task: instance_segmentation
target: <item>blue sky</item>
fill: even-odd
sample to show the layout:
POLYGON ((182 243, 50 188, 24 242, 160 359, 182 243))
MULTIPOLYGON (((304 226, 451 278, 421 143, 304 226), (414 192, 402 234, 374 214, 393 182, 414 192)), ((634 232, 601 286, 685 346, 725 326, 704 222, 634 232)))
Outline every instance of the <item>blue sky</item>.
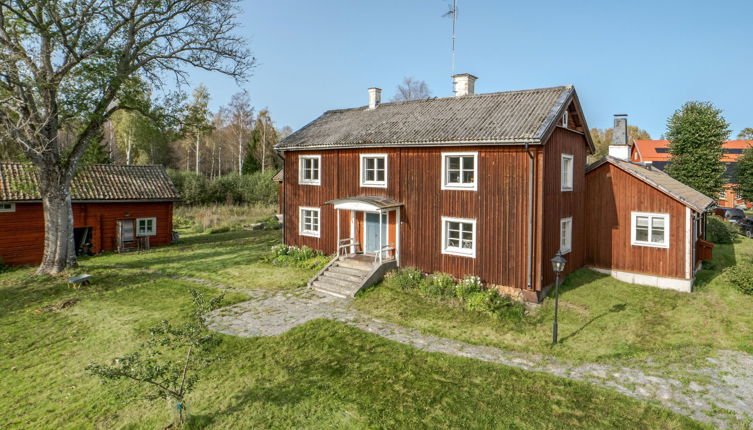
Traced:
MULTIPOLYGON (((665 131, 666 118, 688 100, 710 101, 723 110, 733 129, 733 138, 742 127, 753 127, 753 32, 750 19, 753 15, 753 1, 587 0, 498 1, 458 0, 457 72, 478 75, 476 89, 478 93, 575 84, 590 127, 611 128, 613 113, 629 113, 629 123, 645 128, 656 139, 665 131)), ((259 63, 248 82, 242 86, 249 91, 256 109, 267 106, 276 125, 299 128, 329 109, 366 105, 368 86, 383 87, 383 100, 389 100, 405 75, 425 80, 435 96, 451 96, 450 20, 440 16, 448 10, 448 0, 360 1, 247 1, 242 2, 242 31, 259 63)), ((212 108, 226 104, 240 88, 231 80, 219 75, 198 71, 192 73, 192 84, 206 83, 212 95, 212 108)))

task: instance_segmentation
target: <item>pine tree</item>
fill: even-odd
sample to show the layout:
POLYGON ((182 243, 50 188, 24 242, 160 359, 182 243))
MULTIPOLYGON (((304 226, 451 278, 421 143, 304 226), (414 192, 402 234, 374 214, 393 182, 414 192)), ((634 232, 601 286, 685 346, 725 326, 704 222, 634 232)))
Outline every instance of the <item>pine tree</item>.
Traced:
POLYGON ((668 119, 666 137, 670 142, 670 152, 672 156, 667 171, 674 178, 710 197, 716 197, 721 191, 725 183, 725 166, 721 160, 723 154, 722 145, 728 138, 730 133, 729 124, 723 117, 721 111, 708 102, 691 101, 685 104, 668 119))

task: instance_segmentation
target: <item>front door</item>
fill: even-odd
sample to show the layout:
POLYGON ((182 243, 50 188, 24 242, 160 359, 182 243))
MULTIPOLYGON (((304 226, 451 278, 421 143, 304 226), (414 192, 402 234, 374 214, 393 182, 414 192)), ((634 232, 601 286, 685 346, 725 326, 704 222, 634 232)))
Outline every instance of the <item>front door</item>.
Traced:
MULTIPOLYGON (((379 229, 380 225, 379 218, 379 214, 375 213, 365 213, 364 245, 364 253, 374 254, 377 253, 380 248, 380 233, 379 229)), ((388 218, 386 213, 382 213, 381 232, 381 245, 385 245, 388 243, 387 222, 388 218)))

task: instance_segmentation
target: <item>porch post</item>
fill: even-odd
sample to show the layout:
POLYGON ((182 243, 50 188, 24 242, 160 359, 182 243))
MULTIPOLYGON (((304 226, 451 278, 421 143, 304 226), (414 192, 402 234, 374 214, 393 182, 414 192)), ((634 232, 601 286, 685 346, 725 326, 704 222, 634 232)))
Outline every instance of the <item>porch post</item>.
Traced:
POLYGON ((337 257, 339 257, 339 244, 341 239, 340 226, 340 209, 336 209, 337 223, 337 234, 336 249, 337 257))
POLYGON ((379 242, 378 248, 379 256, 378 256, 380 265, 382 262, 382 216, 383 212, 381 210, 378 212, 379 220, 379 242))

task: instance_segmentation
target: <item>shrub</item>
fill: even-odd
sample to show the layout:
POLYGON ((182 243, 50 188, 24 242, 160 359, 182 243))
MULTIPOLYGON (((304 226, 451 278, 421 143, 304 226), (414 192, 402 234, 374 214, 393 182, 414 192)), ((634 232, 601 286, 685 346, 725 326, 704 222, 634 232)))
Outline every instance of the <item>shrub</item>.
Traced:
POLYGON ((465 276, 461 282, 456 285, 455 290, 455 296, 465 301, 470 295, 474 293, 484 291, 479 277, 475 276, 465 276))
POLYGON ((730 283, 743 293, 749 295, 753 295, 753 266, 752 262, 747 262, 735 265, 726 270, 727 276, 730 283))
POLYGON ((306 246, 300 247, 280 244, 272 247, 269 255, 264 259, 271 264, 278 266, 290 266, 308 269, 321 268, 329 262, 330 258, 322 253, 306 246))
POLYGON ((419 288, 423 280, 423 273, 417 269, 412 267, 407 267, 387 273, 385 277, 387 285, 405 291, 411 290, 419 288))
POLYGON ((421 294, 427 297, 454 297, 456 284, 455 280, 451 275, 441 272, 437 272, 426 278, 420 286, 420 290, 421 294))
POLYGON ((277 203, 278 195, 278 184, 271 180, 276 172, 272 170, 241 175, 233 173, 218 177, 210 180, 201 174, 186 171, 170 170, 169 174, 180 194, 184 203, 188 205, 225 204, 256 204, 271 205, 277 203))
POLYGON ((706 238, 712 242, 719 244, 729 244, 734 242, 738 232, 737 228, 733 225, 724 221, 721 217, 714 215, 707 217, 707 223, 706 238))

